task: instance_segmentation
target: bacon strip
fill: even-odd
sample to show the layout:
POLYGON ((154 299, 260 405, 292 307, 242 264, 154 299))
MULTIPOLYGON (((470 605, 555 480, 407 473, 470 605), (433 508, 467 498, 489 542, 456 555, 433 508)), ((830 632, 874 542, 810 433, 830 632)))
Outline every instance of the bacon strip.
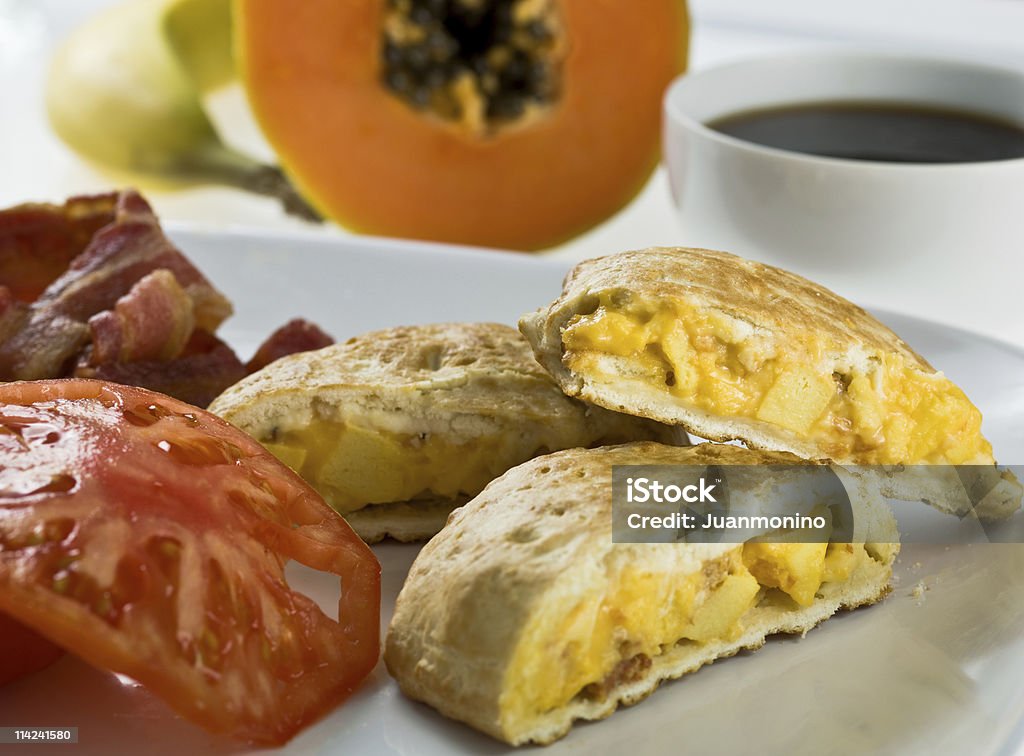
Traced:
POLYGON ((27 306, 17 300, 7 286, 0 285, 0 345, 21 327, 27 314, 27 306))
POLYGON ((170 270, 160 269, 147 275, 132 287, 128 294, 118 300, 113 309, 96 314, 89 319, 92 347, 88 362, 94 366, 113 362, 160 361, 172 360, 182 353, 195 326, 195 320, 192 301, 170 270))
POLYGON ((266 339, 246 365, 247 372, 251 373, 261 369, 272 362, 290 354, 323 348, 334 343, 334 339, 314 324, 301 318, 295 318, 278 328, 266 339))
POLYGON ((89 356, 83 357, 75 371, 75 377, 92 378, 147 388, 164 393, 199 407, 205 407, 229 386, 241 380, 246 374, 245 368, 232 349, 215 336, 204 331, 195 331, 183 355, 172 361, 149 360, 145 361, 108 363, 95 366, 89 364, 89 356))
POLYGON ((32 302, 69 267, 71 261, 83 251, 97 231, 113 221, 117 193, 69 198, 63 205, 28 203, 0 211, 0 286, 6 286, 14 298, 25 303, 32 302))
POLYGON ((202 407, 239 379, 288 354, 325 347, 335 342, 316 325, 294 318, 271 334, 246 366, 229 347, 212 333, 231 312, 230 302, 166 239, 150 206, 134 190, 116 194, 71 198, 64 205, 26 204, 0 212, 0 380, 55 378, 72 374, 154 389, 202 407))
POLYGON ((114 222, 101 229, 63 275, 56 279, 31 306, 28 320, 19 331, 0 345, 0 380, 52 378, 64 375, 84 348, 89 337, 88 318, 115 307, 139 280, 155 270, 164 269, 170 272, 191 300, 196 327, 212 333, 231 312, 231 305, 165 237, 149 205, 135 191, 125 191, 118 197, 114 222))

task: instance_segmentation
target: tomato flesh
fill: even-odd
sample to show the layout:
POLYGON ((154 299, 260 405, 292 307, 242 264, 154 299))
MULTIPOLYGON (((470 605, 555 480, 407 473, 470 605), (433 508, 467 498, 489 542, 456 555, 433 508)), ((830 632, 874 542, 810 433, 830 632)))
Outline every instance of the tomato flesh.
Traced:
POLYGON ((164 698, 174 709, 210 730, 266 744, 281 743, 344 699, 375 666, 379 652, 380 566, 371 551, 310 487, 248 436, 213 415, 163 395, 137 388, 82 379, 0 384, 0 609, 91 664, 131 676, 164 698), (290 589, 282 572, 288 558, 341 576, 338 621, 328 618, 311 599, 290 589))

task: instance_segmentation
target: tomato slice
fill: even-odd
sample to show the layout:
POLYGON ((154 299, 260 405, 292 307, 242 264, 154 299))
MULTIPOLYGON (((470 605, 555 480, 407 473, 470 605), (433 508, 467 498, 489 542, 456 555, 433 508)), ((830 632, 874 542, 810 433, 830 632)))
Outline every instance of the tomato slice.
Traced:
POLYGON ((0 609, 93 665, 131 676, 165 699, 172 708, 208 729, 267 744, 280 744, 345 698, 374 667, 379 655, 380 566, 372 552, 312 489, 250 437, 215 416, 164 395, 137 388, 88 380, 58 380, 0 384, 0 609), (338 621, 330 620, 309 597, 290 591, 282 573, 287 558, 342 577, 338 621))
POLYGON ((63 650, 24 625, 4 614, 0 614, 0 682, 0 686, 47 667, 63 655, 63 650))

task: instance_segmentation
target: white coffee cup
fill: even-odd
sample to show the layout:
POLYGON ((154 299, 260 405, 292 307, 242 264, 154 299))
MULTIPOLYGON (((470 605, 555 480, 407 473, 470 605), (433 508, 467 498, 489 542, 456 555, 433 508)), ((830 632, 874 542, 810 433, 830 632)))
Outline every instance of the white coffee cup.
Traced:
POLYGON ((665 97, 664 154, 686 245, 723 249, 777 264, 814 278, 868 304, 924 314, 913 302, 953 296, 961 305, 967 287, 979 287, 981 295, 969 300, 983 323, 1005 314, 1007 294, 1020 309, 1020 280, 1024 273, 1024 158, 975 163, 917 164, 874 162, 820 157, 765 147, 718 133, 704 124, 722 117, 756 109, 820 102, 853 101, 886 102, 963 110, 1024 124, 1024 72, 966 61, 839 51, 825 51, 746 60, 684 76, 672 84, 665 97))

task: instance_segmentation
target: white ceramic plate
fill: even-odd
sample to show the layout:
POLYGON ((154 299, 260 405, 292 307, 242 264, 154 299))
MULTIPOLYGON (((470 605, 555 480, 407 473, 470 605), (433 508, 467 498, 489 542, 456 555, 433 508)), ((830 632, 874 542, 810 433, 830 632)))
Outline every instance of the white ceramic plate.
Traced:
MULTIPOLYGON (((898 563, 893 594, 881 605, 837 616, 803 638, 777 638, 755 653, 743 653, 667 685, 639 706, 621 710, 604 722, 577 726, 568 737, 547 749, 545 754, 778 753, 1014 753, 1024 738, 1024 545, 977 543, 951 546, 907 544, 898 563)), ((222 332, 245 358, 276 325, 297 314, 316 321, 340 339, 379 327, 450 320, 490 320, 508 322, 554 298, 567 265, 520 256, 400 242, 180 231, 174 236, 182 248, 236 304, 236 313, 222 332)), ((0 690, 0 725, 78 726, 79 745, 25 747, 31 754, 182 754, 246 752, 246 746, 209 735, 179 718, 141 687, 67 657, 46 671, 0 690)), ((381 665, 350 701, 294 739, 284 750, 290 754, 397 754, 504 753, 511 749, 403 698, 381 665)), ((965 389, 985 413, 985 430, 1002 462, 1024 463, 1024 352, 985 338, 882 311, 881 318, 965 389)), ((383 621, 387 622, 406 573, 418 549, 412 545, 385 544, 374 547, 383 565, 383 621)), ((315 596, 328 611, 337 590, 335 578, 299 568, 288 568, 292 585, 315 596)), ((933 515, 919 505, 901 514, 901 527, 914 527, 933 515)))

